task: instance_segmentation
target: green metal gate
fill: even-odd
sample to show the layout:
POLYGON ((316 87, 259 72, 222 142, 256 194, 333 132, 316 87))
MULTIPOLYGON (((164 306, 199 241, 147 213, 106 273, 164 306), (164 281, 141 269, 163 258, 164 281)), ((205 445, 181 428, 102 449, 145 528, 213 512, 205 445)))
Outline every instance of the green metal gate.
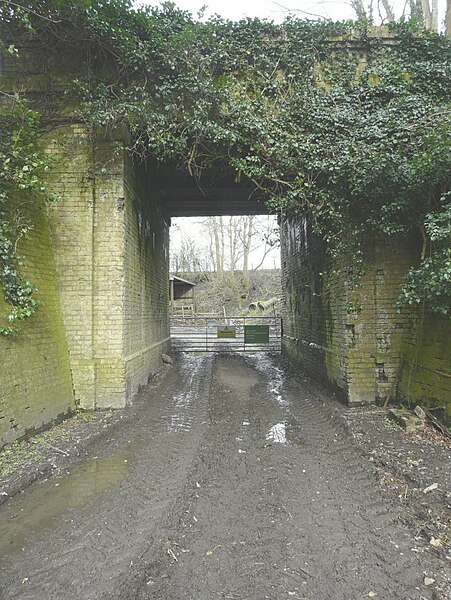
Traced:
POLYGON ((170 327, 172 348, 177 351, 193 352, 281 352, 282 324, 282 317, 274 317, 248 316, 242 317, 172 317, 170 327))

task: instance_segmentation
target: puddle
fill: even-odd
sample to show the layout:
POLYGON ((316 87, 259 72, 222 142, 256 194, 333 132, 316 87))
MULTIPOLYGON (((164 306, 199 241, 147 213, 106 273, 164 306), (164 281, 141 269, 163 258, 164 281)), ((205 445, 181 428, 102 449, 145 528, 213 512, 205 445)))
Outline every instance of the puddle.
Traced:
POLYGON ((266 436, 266 440, 271 442, 285 444, 287 443, 286 430, 286 423, 278 423, 270 428, 266 436))
POLYGON ((299 423, 292 415, 288 415, 284 421, 277 423, 270 428, 266 436, 266 441, 274 443, 278 443, 286 445, 293 444, 298 446, 302 444, 302 440, 303 438, 301 428, 299 423))
POLYGON ((282 408, 289 408, 289 403, 283 395, 284 379, 284 375, 283 370, 274 364, 270 356, 266 355, 260 355, 256 356, 250 355, 246 355, 246 359, 251 362, 258 372, 265 378, 268 391, 276 400, 282 408))
POLYGON ((29 540, 33 539, 47 528, 53 525, 66 510, 84 505, 93 497, 121 480, 130 464, 127 460, 127 455, 124 453, 92 461, 74 468, 69 475, 62 477, 56 477, 37 484, 23 494, 14 498, 0 509, 0 560, 5 557, 19 552, 28 545, 29 540))
POLYGON ((219 378, 227 388, 232 388, 234 392, 237 392, 243 394, 248 394, 250 391, 259 381, 254 369, 245 363, 240 363, 235 360, 231 363, 233 364, 222 363, 218 373, 219 378))

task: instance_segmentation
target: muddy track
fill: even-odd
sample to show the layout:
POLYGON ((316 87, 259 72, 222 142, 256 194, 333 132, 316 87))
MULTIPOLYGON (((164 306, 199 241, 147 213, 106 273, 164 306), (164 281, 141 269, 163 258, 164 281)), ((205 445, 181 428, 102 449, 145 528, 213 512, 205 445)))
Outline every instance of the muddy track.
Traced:
POLYGON ((3 560, 2 592, 5 599, 105 599, 211 600, 217 598, 244 600, 282 599, 349 600, 372 597, 394 600, 445 598, 445 563, 425 550, 402 523, 407 516, 383 496, 368 462, 359 455, 343 429, 334 424, 315 392, 286 376, 276 360, 269 357, 219 356, 215 357, 184 357, 151 398, 142 393, 136 407, 136 416, 91 451, 90 459, 66 478, 34 486, 18 500, 12 500, 7 510, 17 515, 16 537, 11 537, 13 552, 3 560), (38 501, 52 507, 56 497, 55 518, 28 523, 38 531, 33 542, 20 535, 22 513, 38 501), (82 500, 61 511, 57 496, 66 490, 82 500), (425 574, 442 582, 442 592, 424 585, 425 574), (17 552, 23 540, 26 550, 17 552))
POLYGON ((162 388, 149 400, 142 393, 136 416, 102 443, 90 449, 90 457, 86 463, 72 467, 70 477, 50 480, 27 490, 24 498, 14 499, 6 508, 9 516, 20 518, 23 511, 40 504, 47 507, 55 518, 40 525, 40 514, 19 525, 37 529, 36 543, 21 553, 17 553, 17 542, 22 540, 12 539, 16 552, 3 560, 2 598, 46 599, 66 599, 97 598, 100 592, 110 588, 121 573, 128 572, 135 559, 145 551, 184 480, 185 472, 196 453, 200 430, 205 426, 212 359, 205 357, 200 359, 186 359, 165 381, 162 388), (83 506, 71 506, 65 511, 66 485, 83 506))

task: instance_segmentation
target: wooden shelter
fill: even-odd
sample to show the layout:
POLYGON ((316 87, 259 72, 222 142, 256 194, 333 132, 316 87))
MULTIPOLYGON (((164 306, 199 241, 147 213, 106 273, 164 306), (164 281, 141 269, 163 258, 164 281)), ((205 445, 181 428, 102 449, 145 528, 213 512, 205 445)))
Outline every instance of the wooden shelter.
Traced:
POLYGON ((170 310, 171 316, 194 316, 195 312, 195 291, 194 289, 196 284, 176 276, 172 275, 170 277, 170 310))

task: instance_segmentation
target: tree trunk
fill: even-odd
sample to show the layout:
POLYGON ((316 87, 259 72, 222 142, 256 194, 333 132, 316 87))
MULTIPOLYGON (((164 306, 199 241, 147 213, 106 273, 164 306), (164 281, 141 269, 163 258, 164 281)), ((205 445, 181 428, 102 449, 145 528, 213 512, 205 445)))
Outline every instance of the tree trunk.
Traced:
POLYGON ((243 279, 246 286, 248 286, 249 282, 248 268, 249 256, 252 241, 253 227, 253 216, 248 216, 250 217, 245 217, 243 235, 243 279))
POLYGON ((351 0, 351 6, 355 12, 358 20, 366 20, 368 16, 364 5, 362 0, 351 0))
POLYGON ((423 14, 424 24, 427 29, 431 29, 432 27, 432 12, 430 7, 429 0, 421 0, 421 5, 423 14))
POLYGON ((431 27, 434 31, 438 31, 438 0, 431 0, 432 7, 431 14, 431 27))
POLYGON ((451 0, 447 0, 446 7, 445 28, 445 32, 446 36, 451 37, 451 0))
MULTIPOLYGON (((424 21, 423 11, 421 3, 421 0, 409 0, 410 11, 410 15, 413 20, 417 22, 424 21)), ((403 16, 405 16, 404 13, 403 16)))
POLYGON ((218 278, 221 280, 223 279, 224 269, 224 262, 223 249, 224 251, 223 228, 222 217, 217 218, 213 216, 212 221, 213 238, 214 240, 215 258, 216 270, 218 278))
POLYGON ((230 217, 228 225, 229 249, 230 270, 232 273, 236 270, 237 256, 237 242, 239 222, 234 217, 230 217))
POLYGON ((390 0, 382 0, 382 4, 386 13, 387 17, 387 18, 390 22, 394 22, 395 21, 395 17, 393 9, 389 1, 390 0))

